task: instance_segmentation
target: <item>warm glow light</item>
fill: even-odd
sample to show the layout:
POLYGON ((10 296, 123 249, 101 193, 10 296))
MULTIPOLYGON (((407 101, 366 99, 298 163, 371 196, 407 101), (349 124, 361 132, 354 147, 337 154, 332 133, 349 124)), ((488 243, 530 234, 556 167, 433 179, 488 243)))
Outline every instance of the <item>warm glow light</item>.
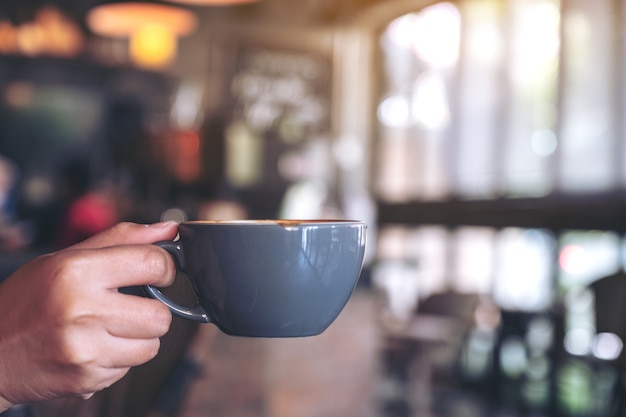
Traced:
POLYGON ((194 131, 182 131, 178 136, 179 143, 179 147, 182 155, 186 157, 193 157, 197 156, 200 148, 200 139, 198 133, 194 131))
POLYGON ((17 48, 17 44, 18 30, 7 20, 2 20, 0 23, 0 53, 13 53, 17 48))
POLYGON ((197 179, 200 173, 200 161, 199 157, 200 141, 199 135, 196 131, 186 130, 177 130, 170 133, 166 139, 164 152, 166 153, 168 167, 178 180, 185 182, 189 182, 197 179))
POLYGON ((78 25, 55 8, 47 6, 37 11, 33 20, 23 22, 18 25, 13 25, 9 20, 0 20, 0 53, 19 53, 31 56, 46 55, 61 56, 72 56, 78 53, 83 45, 83 35, 78 25))
POLYGON ((197 19, 191 12, 177 7, 156 4, 138 3, 118 3, 101 5, 91 10, 87 17, 87 23, 90 29, 98 35, 112 37, 130 37, 138 30, 148 25, 160 25, 166 28, 176 36, 184 36, 193 32, 197 25, 197 19))
POLYGON ((177 40, 173 34, 164 26, 157 24, 147 24, 136 31, 131 35, 130 44, 130 54, 133 62, 140 66, 147 67, 161 67, 169 63, 174 57, 176 53, 177 40))

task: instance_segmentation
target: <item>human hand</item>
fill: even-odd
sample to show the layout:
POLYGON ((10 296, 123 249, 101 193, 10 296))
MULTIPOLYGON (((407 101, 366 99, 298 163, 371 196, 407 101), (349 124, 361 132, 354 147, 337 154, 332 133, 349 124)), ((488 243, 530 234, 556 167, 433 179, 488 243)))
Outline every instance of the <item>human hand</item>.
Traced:
POLYGON ((111 385, 125 375, 131 367, 145 363, 157 355, 161 338, 169 329, 172 317, 167 307, 157 300, 120 293, 118 288, 149 284, 157 286, 170 286, 175 276, 175 269, 172 259, 163 249, 150 244, 160 240, 172 239, 177 233, 176 224, 172 222, 149 225, 122 223, 83 242, 61 251, 36 258, 19 269, 0 285, 0 412, 16 404, 76 395, 86 398, 111 385))

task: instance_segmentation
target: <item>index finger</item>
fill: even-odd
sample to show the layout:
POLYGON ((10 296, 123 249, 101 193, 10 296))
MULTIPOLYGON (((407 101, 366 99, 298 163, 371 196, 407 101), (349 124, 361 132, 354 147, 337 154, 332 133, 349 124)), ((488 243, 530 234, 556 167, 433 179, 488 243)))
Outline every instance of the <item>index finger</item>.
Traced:
POLYGON ((99 233, 71 247, 80 249, 97 248, 119 245, 142 244, 153 243, 162 240, 171 240, 176 236, 177 230, 177 222, 165 222, 150 224, 139 224, 127 222, 122 222, 103 232, 99 233))
POLYGON ((90 281, 100 283, 107 289, 118 289, 124 287, 141 285, 168 286, 174 281, 176 270, 172 257, 163 249, 151 244, 142 245, 126 245, 84 250, 78 249, 67 251, 77 258, 75 273, 90 277, 90 281))

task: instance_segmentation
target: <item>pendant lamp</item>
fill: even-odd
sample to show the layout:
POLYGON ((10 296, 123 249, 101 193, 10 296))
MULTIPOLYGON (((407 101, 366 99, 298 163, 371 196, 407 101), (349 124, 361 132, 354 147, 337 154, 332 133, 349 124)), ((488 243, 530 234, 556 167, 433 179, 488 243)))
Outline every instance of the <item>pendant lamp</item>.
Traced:
POLYGON ((157 68, 165 66, 173 60, 176 54, 178 38, 192 33, 197 25, 197 19, 191 11, 176 6, 138 2, 104 4, 96 7, 87 14, 87 24, 92 32, 103 37, 122 38, 129 40, 129 51, 130 57, 135 64, 142 67, 157 68))
POLYGON ((124 38, 129 37, 136 31, 144 26, 156 24, 166 28, 177 37, 189 35, 194 31, 197 25, 197 20, 194 14, 190 11, 176 6, 141 2, 124 2, 103 4, 90 10, 86 19, 89 29, 95 34, 106 37, 119 37, 124 38))

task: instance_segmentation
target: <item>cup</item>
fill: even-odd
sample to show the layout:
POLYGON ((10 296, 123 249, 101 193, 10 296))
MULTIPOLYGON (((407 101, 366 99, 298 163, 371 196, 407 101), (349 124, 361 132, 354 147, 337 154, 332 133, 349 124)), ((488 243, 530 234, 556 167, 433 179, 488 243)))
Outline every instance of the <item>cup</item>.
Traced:
POLYGON ((247 220, 243 221, 190 221, 179 224, 179 240, 156 243, 172 255, 179 271, 186 275, 191 283, 198 300, 196 305, 187 307, 174 302, 153 286, 145 286, 148 294, 166 304, 174 315, 196 321, 215 324, 223 333, 235 336, 280 338, 312 336, 322 333, 337 317, 348 301, 358 281, 361 272, 366 242, 366 226, 364 222, 343 220, 247 220))

